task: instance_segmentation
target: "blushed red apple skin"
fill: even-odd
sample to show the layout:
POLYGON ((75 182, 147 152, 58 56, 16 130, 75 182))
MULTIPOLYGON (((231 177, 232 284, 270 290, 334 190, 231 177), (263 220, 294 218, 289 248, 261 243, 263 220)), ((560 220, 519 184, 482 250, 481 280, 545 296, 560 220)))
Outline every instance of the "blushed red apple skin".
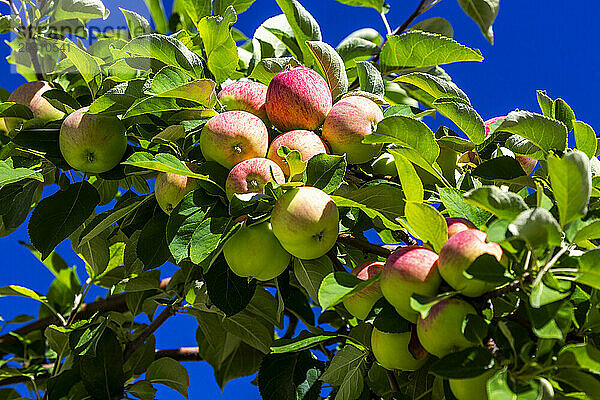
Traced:
POLYGON ((217 96, 220 102, 226 107, 227 111, 236 111, 234 110, 246 111, 260 118, 266 125, 271 125, 267 116, 265 102, 266 104, 266 98, 267 86, 259 82, 244 80, 238 80, 226 86, 219 92, 217 96))
POLYGON ((465 301, 454 298, 450 298, 441 301, 433 306, 424 320, 420 315, 417 322, 417 332, 420 343, 428 352, 438 357, 442 357, 450 353, 470 347, 474 345, 462 334, 462 326, 465 319, 468 314, 473 314, 477 315, 475 308, 465 301))
POLYGON ((376 157, 380 152, 382 148, 382 144, 363 144, 362 141, 365 136, 374 132, 377 124, 383 119, 383 114, 380 107, 376 103, 371 100, 361 96, 350 96, 339 101, 332 108, 324 122, 322 133, 323 137, 329 145, 332 153, 340 155, 346 154, 348 164, 361 164, 369 161, 376 157))
POLYGON ((380 280, 381 289, 384 296, 402 317, 412 322, 416 322, 419 314, 410 307, 410 298, 414 293, 426 296, 431 296, 435 295, 442 281, 437 267, 438 255, 433 251, 417 246, 398 247, 387 259, 380 280))
POLYGON ((496 257, 497 261, 501 261, 503 253, 502 248, 496 243, 486 243, 486 233, 477 229, 467 229, 453 235, 443 246, 440 251, 439 256, 438 267, 442 278, 456 290, 469 297, 477 297, 494 288, 494 284, 472 278, 470 279, 463 274, 475 259, 484 253, 488 253, 496 257))
POLYGON ((469 229, 476 229, 476 226, 469 220, 465 218, 457 217, 449 217, 451 218, 446 218, 446 222, 448 227, 448 239, 454 235, 459 232, 469 229))
POLYGON ((326 81, 315 71, 306 67, 296 67, 289 70, 285 70, 275 75, 269 84, 266 96, 266 111, 269 119, 277 129, 283 132, 299 129, 314 130, 321 125, 332 106, 332 96, 326 81))
MULTIPOLYGON (((185 196, 185 195, 199 187, 199 183, 198 180, 193 178, 171 173, 159 173, 155 181, 154 187, 156 200, 161 208, 166 214, 170 215, 173 210, 185 196)), ((193 172, 194 167, 191 163, 185 163, 193 172)))
MULTIPOLYGON (((361 320, 365 319, 371 310, 373 306, 383 295, 381 291, 379 282, 375 282, 362 290, 349 296, 344 299, 343 303, 346 308, 352 315, 361 320)), ((369 263, 363 264, 356 267, 351 271, 353 275, 362 280, 367 280, 381 273, 383 269, 384 263, 380 261, 375 261, 369 263)))
POLYGON ((416 359, 411 353, 409 349, 409 345, 411 338, 411 332, 395 333, 383 332, 374 327, 371 336, 371 346, 373 354, 378 362, 386 369, 393 370, 414 371, 423 366, 427 359, 427 356, 421 359, 416 359))
MULTIPOLYGON (((9 96, 7 101, 28 106, 32 112, 35 118, 45 121, 59 120, 65 116, 64 112, 57 109, 47 100, 41 94, 53 89, 49 83, 44 81, 31 81, 23 84, 15 89, 9 96)), ((9 131, 17 127, 22 119, 21 118, 5 118, 6 126, 9 131)))
POLYGON ((245 111, 229 111, 213 117, 206 123, 202 130, 199 141, 202 153, 207 160, 216 162, 229 169, 240 162, 252 158, 265 157, 268 146, 268 131, 261 119, 254 115, 245 111))
MULTIPOLYGON (((526 175, 530 175, 533 171, 537 165, 537 160, 529 157, 523 156, 514 156, 519 163, 523 169, 526 175)), ((495 117, 488 120, 484 122, 486 133, 486 137, 488 136, 491 130, 490 126, 500 120, 506 118, 506 116, 498 116, 500 117, 495 117)))
POLYGON ((282 134, 276 137, 271 143, 266 157, 278 164, 286 176, 290 174, 288 165, 284 158, 278 155, 278 151, 281 146, 285 146, 292 150, 296 150, 300 152, 302 161, 307 161, 314 156, 318 154, 327 153, 327 147, 321 138, 314 133, 306 130, 294 130, 282 134))
POLYGON ((226 195, 229 200, 236 194, 253 193, 263 193, 264 185, 273 179, 280 184, 285 183, 285 175, 279 166, 274 162, 265 158, 252 158, 241 162, 235 165, 231 170, 226 181, 226 195))

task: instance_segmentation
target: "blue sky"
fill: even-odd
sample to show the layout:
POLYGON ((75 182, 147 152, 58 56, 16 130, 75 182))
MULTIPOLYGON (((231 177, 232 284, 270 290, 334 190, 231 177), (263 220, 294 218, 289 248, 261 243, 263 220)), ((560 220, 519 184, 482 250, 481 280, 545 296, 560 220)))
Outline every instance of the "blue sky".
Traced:
MULTIPOLYGON (((456 0, 445 0, 427 13, 425 17, 440 16, 449 20, 454 27, 456 40, 470 47, 479 48, 485 57, 484 63, 461 63, 446 67, 456 84, 468 94, 472 103, 484 119, 505 114, 515 109, 538 111, 535 90, 546 89, 552 98, 561 97, 569 103, 579 119, 588 123, 596 129, 600 129, 597 94, 600 90, 598 67, 600 58, 595 42, 596 20, 600 7, 594 2, 584 2, 579 5, 559 0, 533 1, 503 1, 495 26, 496 45, 491 46, 483 37, 474 22, 464 15, 456 0)), ((51 275, 18 241, 29 241, 25 223, 14 234, 0 240, 0 252, 3 256, 0 262, 0 285, 19 284, 45 293, 51 282, 51 275)), ((348 7, 333 0, 304 0, 303 4, 319 22, 325 41, 335 46, 348 34, 359 28, 372 27, 384 33, 384 27, 377 13, 372 9, 348 7)), ((230 382, 222 394, 214 381, 211 367, 204 363, 186 363, 190 376, 190 398, 215 399, 259 399, 258 391, 247 378, 230 382)), ((187 317, 178 317, 171 320, 161 328, 157 336, 158 348, 166 348, 195 345, 195 322, 187 317)), ((249 10, 239 16, 236 27, 250 37, 263 20, 280 13, 275 0, 257 0, 249 10)), ((106 0, 105 3, 112 13, 108 20, 98 25, 124 26, 124 19, 117 7, 131 9, 145 16, 149 15, 142 0, 106 0)), ((24 313, 35 315, 38 306, 26 300, 1 298, 0 303, 0 314, 5 321, 24 313)), ((391 0, 391 9, 388 18, 392 27, 399 25, 417 4, 418 0, 391 0)), ((12 74, 6 62, 0 64, 0 87, 11 90, 25 81, 19 76, 12 74)), ((85 280, 82 262, 73 257, 69 244, 63 244, 57 249, 69 263, 78 265, 81 279, 85 280)), ((181 399, 182 397, 170 390, 159 390, 159 399, 181 399)), ((88 301, 103 294, 101 290, 91 292, 88 301)), ((443 122, 439 119, 424 121, 434 127, 443 122)), ((7 45, 0 48, 0 57, 7 56, 7 45)), ((163 277, 169 276, 173 270, 165 267, 163 277)), ((165 8, 171 9, 168 1, 165 8)))

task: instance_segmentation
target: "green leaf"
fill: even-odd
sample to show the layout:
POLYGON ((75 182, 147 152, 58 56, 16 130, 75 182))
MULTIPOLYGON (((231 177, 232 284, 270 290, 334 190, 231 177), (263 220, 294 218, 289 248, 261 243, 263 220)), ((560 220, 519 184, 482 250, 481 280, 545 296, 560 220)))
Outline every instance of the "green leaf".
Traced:
POLYGON ((352 345, 346 345, 334 355, 330 364, 323 374, 320 379, 332 385, 339 386, 338 392, 335 398, 337 400, 347 400, 356 399, 356 395, 362 392, 364 385, 364 377, 367 372, 366 352, 363 351, 352 345))
POLYGON ((163 4, 161 0, 144 0, 148 9, 152 16, 157 33, 167 34, 168 28, 167 21, 163 4))
POLYGON ((348 80, 345 69, 343 60, 335 50, 327 43, 320 41, 307 41, 306 44, 317 62, 328 84, 333 99, 335 99, 348 91, 348 80))
POLYGON ((297 60, 292 57, 282 57, 280 58, 270 58, 262 59, 254 68, 249 77, 257 80, 264 84, 268 85, 272 79, 276 74, 285 70, 288 66, 291 67, 299 66, 300 64, 297 60))
POLYGON ((577 149, 585 153, 590 159, 595 156, 597 149, 597 138, 595 132, 591 126, 581 121, 577 121, 573 121, 574 129, 574 136, 577 149))
POLYGON ((471 171, 471 175, 488 180, 508 180, 520 177, 526 175, 521 165, 514 157, 508 156, 501 156, 484 161, 471 171))
POLYGON ((144 90, 145 80, 140 79, 121 83, 106 92, 94 100, 91 104, 88 112, 92 114, 104 113, 114 115, 122 114, 138 100, 144 95, 144 90))
POLYGON ((422 182, 411 162, 401 154, 393 150, 390 150, 390 154, 394 157, 394 161, 403 190, 407 200, 417 202, 422 202, 424 198, 424 191, 422 182))
POLYGON ((40 201, 32 213, 28 227, 29 236, 32 243, 42 254, 42 259, 46 258, 55 247, 79 228, 93 212, 96 205, 101 201, 96 189, 86 181, 69 185, 67 189, 56 193, 40 201))
POLYGON ((151 365, 146 373, 146 380, 152 383, 158 383, 169 387, 175 390, 185 397, 187 398, 188 396, 189 377, 186 369, 180 362, 168 357, 155 360, 151 365))
POLYGON ((25 105, 12 102, 0 102, 0 117, 13 117, 22 118, 28 120, 33 118, 33 114, 29 107, 25 105))
POLYGON ((358 37, 350 37, 345 39, 337 46, 336 51, 344 61, 346 65, 350 65, 352 60, 359 59, 366 59, 372 56, 380 53, 380 49, 378 45, 371 41, 358 37))
POLYGON ((279 329, 283 329, 284 325, 284 319, 283 310, 279 308, 278 300, 270 293, 265 288, 258 286, 250 303, 247 305, 246 310, 251 313, 259 316, 271 324, 278 327, 279 329))
POLYGON ((105 8, 105 7, 101 0, 59 0, 56 5, 56 9, 53 14, 53 19, 58 21, 62 20, 77 19, 87 20, 97 18, 106 19, 109 14, 109 10, 105 8))
POLYGON ((558 354, 558 364, 560 367, 573 368, 580 368, 596 374, 600 373, 600 350, 588 343, 580 343, 576 344, 573 344, 563 347, 558 354))
POLYGON ((447 210, 450 217, 458 217, 465 218, 479 227, 484 226, 491 216, 489 212, 466 201, 462 192, 457 189, 437 187, 437 190, 441 200, 447 210))
POLYGON ((576 234, 572 241, 574 243, 579 243, 588 240, 600 239, 600 220, 596 220, 585 226, 580 229, 576 234))
POLYGON ((377 68, 370 62, 366 61, 357 61, 356 64, 356 68, 360 84, 360 90, 371 93, 381 98, 385 95, 385 88, 383 80, 381 74, 377 68))
POLYGON ((137 245, 137 256, 143 263, 145 268, 155 268, 159 267, 168 261, 170 254, 165 233, 168 220, 168 216, 160 211, 156 214, 143 226, 137 245))
POLYGON ((240 14, 244 12, 253 4, 255 0, 213 0, 212 4, 213 8, 214 15, 223 15, 227 12, 227 8, 231 6, 234 8, 235 13, 240 14))
POLYGON ((490 43, 494 44, 494 35, 492 25, 498 13, 500 4, 500 0, 458 0, 459 4, 466 14, 470 16, 479 26, 483 34, 490 43))
POLYGON ((271 347, 271 353, 276 354, 281 354, 300 351, 309 349, 321 343, 323 343, 334 338, 338 337, 338 335, 334 333, 326 333, 315 335, 307 331, 302 331, 296 338, 290 339, 277 339, 271 347))
POLYGON ((430 368, 430 372, 440 377, 452 379, 459 379, 472 378, 478 376, 494 367, 494 361, 490 351, 481 347, 472 347, 461 351, 448 354, 432 364, 430 368))
POLYGON ((527 307, 529 314, 529 318, 532 323, 532 330, 536 336, 542 339, 553 339, 564 340, 572 322, 573 316, 573 305, 569 302, 564 302, 559 301, 537 308, 527 307))
POLYGON ((406 203, 405 210, 407 221, 414 233, 424 241, 430 243, 437 253, 448 239, 447 232, 447 225, 443 216, 432 206, 428 204, 409 201, 406 203))
POLYGON ((208 295, 212 303, 227 315, 231 316, 243 310, 251 300, 254 294, 256 287, 256 281, 237 276, 231 271, 222 255, 220 255, 208 272, 204 276, 207 287, 208 295))
POLYGON ((380 13, 384 12, 383 11, 384 1, 382 0, 336 0, 339 2, 348 5, 358 7, 366 7, 373 8, 380 13))
POLYGON ((313 260, 304 260, 294 257, 293 268, 294 275, 300 284, 307 292, 315 304, 319 304, 318 292, 322 282, 327 275, 333 272, 333 263, 327 256, 323 256, 313 260))
POLYGON ((240 343, 228 356, 221 364, 219 368, 215 370, 215 380, 222 390, 223 390, 226 383, 239 377, 252 375, 256 373, 264 357, 263 353, 244 343, 240 343))
POLYGON ((102 80, 102 71, 100 65, 104 62, 101 60, 91 55, 86 51, 80 48, 69 40, 56 40, 54 42, 72 63, 85 81, 91 92, 93 97, 100 88, 102 80))
POLYGON ((560 217, 560 221, 563 226, 586 215, 587 211, 587 204, 589 200, 591 192, 591 172, 589 158, 585 153, 576 150, 566 153, 561 159, 553 155, 548 158, 548 170, 551 184, 558 208, 560 217))
POLYGON ((287 20, 293 31, 296 39, 302 51, 304 63, 310 65, 313 58, 312 54, 306 42, 307 41, 321 41, 322 39, 320 27, 312 15, 296 0, 275 0, 285 15, 287 20))
POLYGON ((385 299, 380 299, 375 303, 366 319, 369 321, 374 314, 373 322, 373 327, 382 332, 391 333, 405 333, 411 331, 411 323, 407 320, 398 314, 395 308, 385 299))
POLYGON ((424 91, 436 99, 441 98, 458 98, 470 103, 468 96, 459 88, 454 83, 430 74, 419 72, 413 72, 399 77, 393 80, 393 82, 401 82, 415 86, 424 91))
POLYGON ((554 116, 554 103, 552 99, 548 96, 546 91, 536 90, 538 103, 542 112, 544 116, 551 118, 555 117, 554 116))
POLYGON ((560 245, 562 237, 560 226, 550 212, 542 208, 537 208, 524 211, 509 225, 509 229, 512 234, 522 239, 526 242, 534 249, 560 245))
POLYGON ((570 132, 573 128, 573 122, 576 118, 575 114, 568 104, 563 100, 563 99, 559 98, 554 101, 554 118, 563 123, 567 127, 567 131, 570 132))
POLYGON ((41 172, 36 171, 26 168, 13 168, 13 159, 9 158, 8 159, 0 161, 0 189, 5 186, 12 183, 18 182, 25 179, 32 179, 36 180, 40 182, 44 182, 44 178, 41 172))
POLYGON ((309 351, 302 351, 293 353, 281 354, 270 354, 265 357, 262 362, 259 370, 257 379, 259 391, 262 399, 267 400, 318 400, 322 382, 318 380, 323 370, 323 363, 315 358, 309 351))
POLYGON ((484 186, 479 188, 473 189, 464 195, 466 202, 477 206, 495 215, 500 219, 513 220, 524 211, 528 210, 528 206, 521 197, 514 193, 510 192, 505 192, 495 186, 484 186))
POLYGON ((600 384, 596 376, 584 372, 571 369, 560 369, 557 375, 552 378, 555 380, 565 383, 576 390, 585 393, 585 397, 579 397, 583 399, 594 399, 600 397, 600 384))
POLYGON ((563 151, 567 143, 567 127, 562 123, 539 114, 526 111, 512 111, 506 118, 500 127, 497 128, 496 132, 504 132, 518 135, 532 143, 547 153, 551 150, 556 150, 563 151))
POLYGON ((443 18, 439 17, 433 17, 420 21, 415 24, 410 26, 409 30, 416 30, 434 33, 450 38, 452 38, 454 34, 454 31, 450 22, 443 18))
POLYGON ((235 10, 230 5, 221 16, 211 17, 205 17, 197 24, 198 32, 201 37, 206 54, 208 67, 215 77, 215 80, 220 84, 227 80, 236 69, 238 64, 238 54, 236 44, 231 35, 230 28, 237 20, 237 16, 235 10))
POLYGON ((304 181, 305 185, 319 188, 320 189, 329 194, 335 191, 342 183, 346 170, 347 164, 345 156, 322 154, 317 154, 308 160, 306 168, 304 172, 304 181))
POLYGON ((464 61, 482 61, 483 57, 479 51, 468 48, 451 39, 436 34, 419 31, 409 31, 399 35, 395 35, 389 36, 387 41, 383 47, 380 56, 381 64, 384 72, 398 70, 419 68, 464 61))
POLYGON ((121 8, 119 8, 125 17, 131 38, 134 38, 138 36, 151 33, 152 29, 148 21, 144 17, 140 15, 135 12, 121 8))
POLYGON ((441 173, 441 168, 434 162, 433 164, 426 159, 416 150, 412 148, 394 148, 394 152, 401 155, 407 159, 412 163, 420 167, 431 174, 435 177, 441 182, 444 182, 444 179, 441 173))
POLYGON ((477 145, 483 143, 485 139, 485 128, 483 119, 472 106, 461 99, 455 97, 453 98, 438 98, 433 102, 433 106, 436 110, 450 119, 462 130, 473 143, 477 145))
POLYGON ((600 249, 596 248, 588 251, 579 257, 579 266, 578 273, 576 277, 576 280, 581 283, 596 289, 600 289, 600 249))
POLYGON ((211 109, 216 103, 215 82, 208 79, 202 79, 190 81, 182 70, 171 66, 167 66, 160 70, 154 77, 148 93, 158 97, 170 97, 189 100, 211 109))
POLYGON ((21 286, 12 285, 0 287, 0 297, 11 296, 24 297, 32 299, 40 302, 45 303, 45 298, 32 290, 21 286))
POLYGON ((495 256, 488 253, 484 253, 476 258, 467 269, 466 273, 475 279, 496 284, 498 285, 510 282, 513 279, 508 272, 506 266, 502 265, 496 258, 495 256))
POLYGON ((226 331, 230 332, 238 337, 243 341, 254 348, 266 354, 270 352, 270 347, 273 341, 273 325, 268 325, 266 324, 254 315, 246 312, 239 312, 223 320, 223 326, 226 331))
POLYGON ((328 309, 343 301, 344 298, 365 288, 376 282, 379 278, 378 276, 365 281, 361 280, 347 272, 338 272, 329 273, 322 281, 318 291, 318 299, 323 310, 328 309))
POLYGON ((140 380, 131 385, 128 389, 128 393, 142 400, 155 400, 155 395, 157 391, 150 382, 144 380, 140 380))

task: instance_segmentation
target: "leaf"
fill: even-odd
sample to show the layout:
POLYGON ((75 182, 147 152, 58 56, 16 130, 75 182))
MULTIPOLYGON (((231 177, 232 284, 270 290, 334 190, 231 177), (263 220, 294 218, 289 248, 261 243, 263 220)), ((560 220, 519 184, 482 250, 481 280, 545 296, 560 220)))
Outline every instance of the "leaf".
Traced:
POLYGON ((454 34, 454 31, 450 22, 443 18, 439 17, 434 17, 420 21, 414 25, 410 26, 409 30, 416 30, 439 34, 439 35, 447 37, 452 38, 454 34))
POLYGON ((18 182, 25 179, 32 179, 36 180, 40 182, 44 182, 44 178, 41 172, 35 171, 28 168, 20 168, 22 167, 14 168, 13 165, 13 161, 10 157, 8 159, 0 161, 0 189, 4 187, 9 184, 13 183, 18 182))
POLYGON ((304 174, 304 181, 305 185, 318 188, 329 194, 339 188, 343 181, 347 166, 345 156, 331 155, 322 153, 324 154, 318 154, 309 159, 304 174))
POLYGON ((508 156, 501 156, 484 161, 475 168, 471 173, 474 176, 480 177, 487 180, 508 180, 520 177, 526 175, 521 165, 514 157, 508 156))
POLYGON ((366 320, 370 320, 373 315, 374 317, 372 321, 373 327, 382 332, 389 333, 405 333, 411 331, 411 323, 407 320, 398 314, 395 308, 386 300, 382 298, 375 303, 367 317, 366 320))
POLYGON ((238 337, 244 342, 265 354, 269 353, 271 345, 273 341, 273 325, 267 325, 254 315, 246 312, 239 312, 223 320, 223 326, 226 331, 230 332, 238 337))
POLYGON ((556 150, 563 151, 567 143, 567 130, 565 125, 560 122, 538 114, 526 111, 514 111, 509 114, 501 125, 496 130, 497 133, 504 132, 518 135, 532 143, 547 153, 551 150, 556 150))
POLYGON ((215 370, 215 380, 222 390, 227 382, 236 378, 255 374, 259 367, 264 356, 264 354, 248 345, 244 343, 240 343, 223 362, 217 370, 215 370))
POLYGON ((215 82, 211 80, 207 79, 190 80, 188 76, 180 69, 175 67, 168 66, 161 69, 154 77, 147 93, 159 97, 170 97, 189 100, 200 104, 208 108, 213 107, 216 103, 215 82))
POLYGON ((425 242, 431 243, 435 251, 439 251, 448 238, 447 233, 447 225, 443 216, 431 205, 425 203, 409 202, 406 203, 405 210, 407 221, 415 233, 425 242))
POLYGON ((388 40, 384 45, 380 54, 380 59, 383 71, 386 72, 397 70, 418 68, 435 66, 443 64, 465 61, 482 61, 483 59, 479 51, 468 48, 451 39, 436 34, 419 31, 409 31, 399 35, 388 36, 388 40))
POLYGON ((333 272, 333 263, 327 256, 323 256, 313 260, 304 260, 294 257, 293 268, 294 275, 300 284, 307 292, 315 304, 319 305, 318 293, 322 282, 327 275, 333 272))
POLYGON ((86 181, 69 185, 67 189, 56 193, 40 201, 34 210, 29 221, 28 230, 30 239, 35 248, 41 252, 43 260, 47 257, 55 247, 79 228, 93 212, 96 205, 101 201, 96 189, 86 181))
POLYGON ((511 192, 505 192, 495 186, 484 186, 479 188, 473 189, 464 195, 466 202, 477 206, 495 215, 500 219, 514 220, 514 219, 529 208, 522 198, 516 194, 511 192))
POLYGON ((464 100, 469 103, 471 103, 467 95, 451 81, 445 80, 434 75, 420 72, 413 72, 399 77, 393 80, 393 82, 401 82, 415 86, 424 91, 436 99, 441 98, 456 98, 464 100))
POLYGON ((522 239, 526 242, 534 249, 560 245, 562 239, 560 226, 550 212, 542 208, 537 208, 524 211, 509 225, 509 229, 512 234, 522 239))
POLYGON ((383 12, 384 2, 383 0, 336 0, 339 2, 348 5, 358 7, 368 7, 373 8, 380 13, 382 13, 383 12))
POLYGON ((350 37, 345 39, 337 46, 336 51, 344 61, 346 65, 350 65, 352 60, 359 59, 366 59, 372 56, 380 53, 380 49, 378 45, 371 41, 358 37, 350 37))
POLYGON ((155 395, 157 391, 150 382, 143 380, 139 380, 132 385, 127 389, 128 393, 134 396, 143 400, 151 400, 155 399, 155 395))
POLYGON ((563 100, 563 99, 559 98, 554 101, 554 118, 563 123, 567 127, 567 131, 570 132, 573 128, 573 122, 576 118, 575 114, 568 104, 563 100))
POLYGON ((444 205, 450 217, 459 217, 464 218, 474 223, 478 227, 485 225, 491 216, 489 212, 481 208, 471 204, 463 197, 463 193, 457 189, 437 187, 437 190, 441 201, 444 205))
POLYGON ((89 107, 88 112, 92 114, 104 113, 106 114, 117 115, 123 113, 136 102, 139 98, 143 97, 145 80, 137 79, 121 83, 112 88, 94 100, 89 107))
POLYGON ((574 129, 574 136, 577 149, 585 153, 590 159, 595 156, 597 149, 597 138, 595 132, 591 126, 581 121, 573 121, 574 129))
POLYGON ((168 30, 168 27, 164 8, 163 4, 161 0, 144 0, 148 9, 152 16, 157 33, 167 34, 168 30))
POLYGON ((576 280, 581 283, 596 289, 600 289, 600 249, 596 248, 588 251, 579 257, 579 266, 578 273, 576 277, 576 280))
POLYGON ((555 117, 554 116, 554 103, 552 99, 548 96, 546 91, 537 90, 539 91, 536 91, 538 103, 542 112, 544 116, 551 118, 555 117))
POLYGON ((458 98, 438 98, 433 103, 433 107, 439 112, 454 122, 467 136, 476 145, 483 143, 485 139, 485 128, 483 119, 471 105, 458 98))
POLYGON ((89 88, 93 97, 99 89, 102 81, 102 73, 100 65, 103 61, 91 55, 67 39, 65 40, 56 40, 54 42, 65 55, 73 64, 84 80, 89 88))
POLYGON ((231 35, 230 28, 237 20, 237 16, 233 7, 229 6, 221 16, 209 17, 205 17, 197 24, 198 32, 201 37, 206 54, 208 67, 215 77, 215 80, 220 84, 227 80, 236 69, 238 64, 238 54, 236 44, 231 35))
POLYGON ((574 243, 579 243, 588 240, 600 239, 600 221, 596 220, 578 230, 575 236, 572 241, 574 243))
POLYGON ((223 256, 221 254, 211 268, 204 276, 207 287, 208 295, 212 303, 227 315, 231 316, 243 310, 253 297, 256 287, 256 281, 237 276, 230 270, 223 256))
POLYGON ((335 50, 327 43, 320 41, 307 41, 306 44, 317 62, 328 84, 333 99, 335 99, 348 91, 348 81, 343 60, 335 50))
POLYGON ((451 379, 463 379, 476 377, 491 369, 495 364, 491 353, 487 349, 480 347, 472 347, 461 351, 448 354, 432 364, 430 367, 430 372, 440 377, 451 379))
POLYGON ((151 364, 146 373, 146 380, 152 383, 159 383, 169 387, 175 390, 185 397, 188 398, 189 377, 186 368, 179 362, 169 357, 165 357, 156 360, 151 364))
POLYGON ((366 353, 351 345, 346 345, 334 355, 330 364, 321 377, 321 380, 332 385, 339 386, 338 392, 335 398, 337 400, 346 400, 355 399, 357 394, 362 392, 364 385, 364 377, 367 371, 366 358, 366 353))
POLYGON ((168 261, 170 255, 165 233, 168 220, 168 216, 160 211, 152 217, 144 226, 139 237, 137 244, 137 256, 143 263, 146 269, 156 268, 168 261))
POLYGON ((475 259, 467 269, 466 273, 475 279, 496 284, 498 285, 510 282, 513 279, 508 272, 506 267, 499 262, 494 255, 488 253, 484 253, 475 259))
POLYGON ((600 372, 600 351, 592 345, 588 343, 579 343, 565 346, 559 351, 557 364, 561 367, 570 368, 580 368, 596 374, 600 372))
POLYGON ((553 155, 548 158, 548 171, 553 192, 558 208, 560 217, 560 221, 563 226, 586 215, 587 211, 587 204, 589 200, 591 192, 591 172, 589 159, 587 155, 580 151, 576 150, 566 153, 561 159, 553 155))
POLYGON ((338 335, 334 333, 325 333, 318 335, 314 335, 307 331, 302 331, 296 338, 290 339, 278 339, 271 345, 271 353, 276 354, 281 354, 300 351, 309 349, 319 344, 337 337, 338 335))
POLYGON ((279 58, 270 58, 262 59, 254 68, 251 73, 249 77, 257 80, 266 85, 268 85, 274 76, 278 73, 284 70, 289 66, 292 67, 299 66, 300 64, 297 60, 292 57, 283 57, 279 58))
POLYGON ((369 286, 379 279, 379 276, 370 279, 365 281, 358 278, 347 272, 331 272, 322 281, 318 291, 318 298, 322 309, 328 309, 343 301, 344 298, 369 286))
POLYGON ((135 12, 121 8, 119 8, 125 17, 131 38, 134 38, 138 36, 151 33, 152 29, 148 21, 144 17, 140 15, 135 12))
POLYGON ((0 287, 0 297, 11 296, 24 297, 32 299, 40 302, 45 303, 44 297, 38 294, 32 290, 21 286, 13 285, 9 285, 11 286, 6 286, 0 287))
POLYGON ((267 400, 318 400, 321 387, 321 382, 319 379, 324 367, 323 362, 319 361, 308 351, 299 352, 284 354, 270 354, 265 357, 262 362, 259 370, 257 379, 259 391, 262 399, 267 400))
POLYGON ((227 12, 226 9, 230 6, 232 6, 237 14, 240 14, 244 12, 253 4, 255 0, 213 0, 212 4, 213 8, 214 15, 223 15, 227 12))
POLYGON ((383 80, 381 74, 377 68, 370 62, 366 61, 357 61, 356 64, 356 69, 358 76, 360 84, 360 90, 371 93, 381 98, 385 95, 385 88, 383 80))
POLYGON ((403 190, 407 200, 409 201, 422 202, 424 198, 424 191, 422 182, 411 162, 401 154, 390 149, 390 153, 394 157, 394 161, 403 190))
POLYGON ((494 35, 492 25, 498 13, 500 4, 500 0, 458 0, 459 4, 466 14, 470 16, 479 26, 483 34, 490 43, 494 44, 494 35))
POLYGON ((97 18, 107 19, 109 11, 100 0, 59 0, 56 5, 56 9, 53 14, 53 19, 58 21, 62 20, 77 19, 87 20, 97 18))
POLYGON ((321 41, 322 39, 320 27, 312 15, 296 0, 275 0, 285 15, 287 20, 293 31, 296 39, 302 51, 304 64, 310 65, 313 58, 312 54, 306 42, 307 41, 321 41))

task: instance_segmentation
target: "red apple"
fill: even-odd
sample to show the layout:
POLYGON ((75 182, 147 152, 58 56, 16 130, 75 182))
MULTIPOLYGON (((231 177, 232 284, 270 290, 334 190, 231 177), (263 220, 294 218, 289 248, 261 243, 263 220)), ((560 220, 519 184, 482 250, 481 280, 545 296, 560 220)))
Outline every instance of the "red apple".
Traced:
POLYGON ((229 169, 240 162, 252 158, 265 157, 268 145, 268 131, 261 119, 254 115, 245 111, 228 111, 211 118, 202 129, 199 141, 202 153, 207 160, 216 162, 229 169))
POLYGON ((361 164, 369 161, 376 157, 380 152, 382 148, 382 144, 363 144, 362 142, 366 135, 373 133, 375 131, 377 123, 383 119, 383 114, 380 107, 376 103, 371 100, 361 96, 351 96, 341 100, 334 105, 328 115, 323 126, 322 135, 329 145, 333 154, 346 154, 348 164, 361 164))
POLYGON ((269 85, 266 96, 266 110, 269 120, 282 132, 298 129, 314 130, 321 125, 332 106, 332 96, 326 81, 315 71, 306 67, 297 67, 289 70, 285 70, 274 76, 269 85))
MULTIPOLYGON (((47 100, 41 95, 54 88, 46 81, 32 81, 21 85, 12 92, 6 101, 16 103, 28 106, 32 112, 35 118, 45 121, 59 120, 65 116, 64 112, 57 109, 47 100)), ((6 124, 8 131, 16 128, 21 123, 22 119, 18 118, 6 118, 6 124)))
POLYGON ((240 110, 249 112, 260 118, 266 125, 270 125, 267 115, 265 106, 266 98, 267 86, 261 83, 247 80, 238 80, 226 86, 219 92, 217 96, 220 102, 225 106, 228 111, 240 110))
POLYGON ((399 247, 387 259, 380 279, 381 289, 384 296, 395 308, 400 315, 411 322, 416 322, 419 314, 410 307, 410 299, 413 294, 418 294, 426 296, 432 296, 436 294, 442 281, 437 268, 438 255, 430 250, 416 246, 399 247))
POLYGON ((296 150, 300 152, 302 161, 307 161, 317 154, 327 153, 327 147, 321 138, 314 133, 306 130, 294 130, 282 134, 278 136, 272 141, 266 157, 278 164, 283 171, 288 177, 290 172, 286 160, 278 154, 278 151, 281 146, 285 146, 292 150, 296 150))
POLYGON ((226 181, 226 195, 229 200, 236 194, 251 193, 262 193, 265 184, 274 179, 277 183, 281 184, 285 183, 285 175, 279 166, 274 162, 265 158, 253 158, 243 161, 235 165, 231 170, 226 181))
MULTIPOLYGON (((156 200, 161 208, 165 213, 170 215, 173 210, 186 194, 199 187, 199 183, 197 179, 171 173, 159 173, 155 181, 154 187, 156 200)), ((193 171, 194 167, 192 164, 186 163, 189 168, 193 171)))
MULTIPOLYGON (((422 357, 417 359, 413 355, 411 351, 414 344, 410 342, 415 339, 412 338, 412 332, 392 333, 381 331, 374 327, 371 336, 371 346, 373 354, 378 362, 385 368, 391 370, 415 371, 425 364, 427 358, 427 354, 422 348, 420 352, 422 357)), ((421 345, 417 344, 418 348, 421 345)))
POLYGON ((469 229, 475 229, 476 227, 472 222, 465 218, 457 217, 450 217, 445 219, 448 227, 448 238, 452 237, 456 233, 469 229))
MULTIPOLYGON (((346 297, 343 302, 346 308, 352 315, 361 320, 365 319, 371 310, 374 304, 383 296, 381 291, 379 282, 374 283, 358 292, 346 297)), ((376 261, 364 264, 355 267, 351 272, 353 275, 362 280, 368 280, 382 272, 384 263, 379 261, 376 261)))

